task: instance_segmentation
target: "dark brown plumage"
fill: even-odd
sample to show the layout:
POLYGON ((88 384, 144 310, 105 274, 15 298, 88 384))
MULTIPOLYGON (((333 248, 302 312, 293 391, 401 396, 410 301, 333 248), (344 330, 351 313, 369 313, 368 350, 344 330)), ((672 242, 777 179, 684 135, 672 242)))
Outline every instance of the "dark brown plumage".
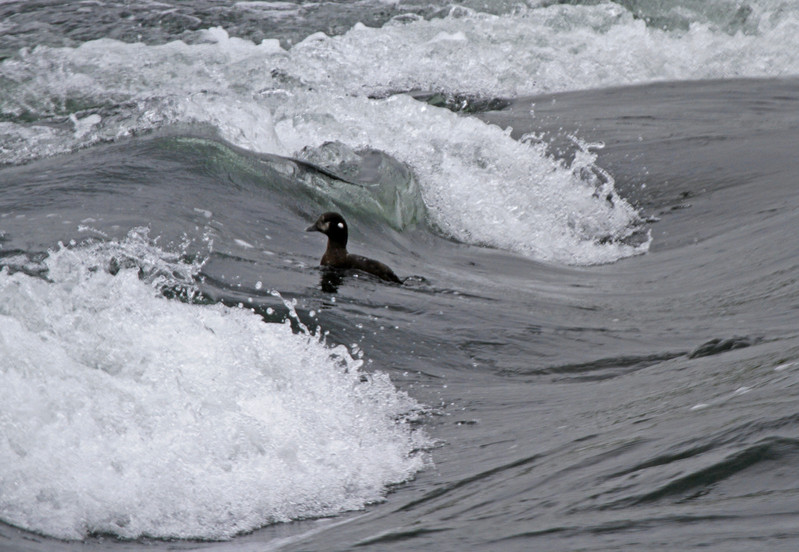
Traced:
POLYGON ((389 282, 400 283, 402 282, 389 267, 381 262, 358 255, 354 255, 347 252, 348 230, 346 222, 340 214, 332 212, 322 214, 312 226, 308 227, 306 231, 318 231, 328 236, 328 242, 326 250, 321 260, 321 265, 339 269, 357 269, 374 275, 389 282))

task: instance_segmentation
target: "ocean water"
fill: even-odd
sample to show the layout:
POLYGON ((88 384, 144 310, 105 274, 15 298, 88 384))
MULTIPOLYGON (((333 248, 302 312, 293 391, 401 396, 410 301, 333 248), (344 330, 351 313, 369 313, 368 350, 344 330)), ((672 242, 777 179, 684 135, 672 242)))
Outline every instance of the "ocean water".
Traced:
POLYGON ((469 1, 363 0, 355 2, 0 2, 0 549, 12 551, 531 550, 796 550, 799 545, 799 51, 799 3, 792 1, 469 1), (350 226, 350 250, 388 263, 405 283, 393 286, 361 273, 330 273, 318 268, 325 237, 303 231, 321 211, 342 211, 350 226))

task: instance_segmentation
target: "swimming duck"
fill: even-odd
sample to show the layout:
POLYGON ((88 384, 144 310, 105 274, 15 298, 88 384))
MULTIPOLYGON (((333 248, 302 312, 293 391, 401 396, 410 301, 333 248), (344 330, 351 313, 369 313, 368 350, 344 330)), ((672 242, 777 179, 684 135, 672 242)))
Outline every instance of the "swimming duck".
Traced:
POLYGON ((391 269, 385 264, 375 260, 358 255, 354 255, 347 252, 348 230, 347 223, 339 213, 327 212, 319 216, 316 222, 305 230, 308 231, 317 231, 325 234, 328 238, 327 248, 321 260, 321 265, 339 269, 355 269, 372 274, 386 281, 397 283, 402 282, 391 269))

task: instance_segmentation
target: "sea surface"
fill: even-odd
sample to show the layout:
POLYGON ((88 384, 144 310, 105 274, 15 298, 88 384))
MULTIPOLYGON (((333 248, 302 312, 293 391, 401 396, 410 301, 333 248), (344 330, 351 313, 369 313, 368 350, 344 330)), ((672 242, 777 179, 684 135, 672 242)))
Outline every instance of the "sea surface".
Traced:
POLYGON ((0 4, 0 550, 12 552, 315 551, 654 551, 796 551, 799 537, 799 2, 776 0, 465 1, 456 5, 443 0, 66 2, 2 0, 0 4), (321 212, 341 211, 350 226, 349 250, 387 263, 405 282, 397 286, 358 272, 330 272, 318 267, 326 237, 304 231, 321 212))

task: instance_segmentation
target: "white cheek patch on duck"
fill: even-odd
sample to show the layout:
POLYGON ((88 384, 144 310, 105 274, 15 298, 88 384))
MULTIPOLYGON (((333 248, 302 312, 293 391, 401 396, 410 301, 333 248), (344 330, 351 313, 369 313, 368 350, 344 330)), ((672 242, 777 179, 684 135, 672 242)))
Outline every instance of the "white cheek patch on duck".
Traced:
POLYGON ((344 227, 344 223, 342 222, 340 222, 337 224, 338 228, 343 229, 344 227))

